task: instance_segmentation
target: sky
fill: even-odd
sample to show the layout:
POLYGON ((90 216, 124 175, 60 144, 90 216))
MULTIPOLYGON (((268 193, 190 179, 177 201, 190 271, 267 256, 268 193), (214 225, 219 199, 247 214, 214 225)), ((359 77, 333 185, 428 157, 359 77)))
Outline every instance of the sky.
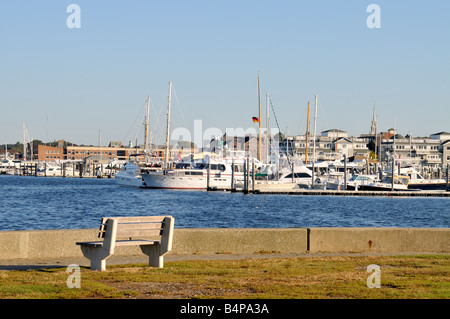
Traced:
POLYGON ((310 131, 314 125, 315 93, 318 97, 316 133, 333 128, 348 131, 351 137, 369 133, 375 104, 379 132, 394 127, 402 135, 425 136, 450 129, 450 0, 418 1, 345 0, 289 1, 246 0, 134 1, 31 0, 27 1, 2 1, 0 5, 0 144, 23 141, 23 122, 29 137, 47 142, 62 139, 78 144, 106 145, 111 141, 143 143, 143 115, 147 98, 151 96, 150 127, 154 141, 164 139, 169 80, 173 84, 171 114, 171 129, 185 128, 195 136, 195 121, 201 121, 201 129, 214 128, 224 132, 229 128, 258 128, 251 119, 259 113, 258 79, 259 75, 263 127, 266 126, 266 92, 271 96, 270 125, 288 134, 305 134, 309 100, 310 104, 310 131), (377 4, 380 9, 380 28, 369 28, 366 22, 373 12, 366 12, 369 4, 377 4), (66 10, 71 3, 80 7, 80 28, 69 28, 66 20, 75 12, 66 10))

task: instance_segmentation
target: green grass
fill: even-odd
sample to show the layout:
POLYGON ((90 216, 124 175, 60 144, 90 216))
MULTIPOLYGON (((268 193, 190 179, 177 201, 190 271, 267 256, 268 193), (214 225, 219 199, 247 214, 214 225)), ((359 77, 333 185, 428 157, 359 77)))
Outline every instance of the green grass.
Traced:
POLYGON ((426 255, 422 256, 345 257, 323 257, 277 258, 233 260, 188 261, 166 262, 163 269, 148 268, 145 264, 133 265, 107 266, 107 271, 103 272, 91 271, 86 268, 81 268, 81 288, 68 288, 66 282, 69 275, 65 268, 22 271, 16 270, 0 271, 0 298, 54 299, 99 298, 103 299, 116 298, 199 298, 284 299, 337 299, 383 299, 400 298, 405 299, 450 298, 450 255, 426 255), (381 266, 381 288, 368 288, 366 282, 369 275, 366 270, 371 263, 381 266))

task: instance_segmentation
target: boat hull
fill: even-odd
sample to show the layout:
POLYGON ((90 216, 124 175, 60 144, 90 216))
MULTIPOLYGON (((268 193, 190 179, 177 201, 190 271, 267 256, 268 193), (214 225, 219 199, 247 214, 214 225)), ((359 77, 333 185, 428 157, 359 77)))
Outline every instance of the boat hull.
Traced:
POLYGON ((430 190, 446 190, 447 186, 447 184, 445 183, 414 183, 412 184, 408 184, 408 188, 411 189, 430 190))
MULTIPOLYGON (((389 186, 382 186, 362 185, 358 185, 358 190, 361 191, 390 191, 393 189, 389 186)), ((408 188, 398 188, 394 187, 394 191, 408 191, 408 188)), ((355 186, 351 185, 347 185, 347 190, 355 190, 355 186)))
MULTIPOLYGON (((166 189, 185 189, 206 190, 208 181, 207 180, 207 176, 180 176, 168 174, 156 173, 152 173, 148 174, 142 174, 142 177, 145 183, 145 188, 166 189)), ((230 187, 231 183, 231 178, 223 177, 218 177, 214 175, 210 175, 210 187, 230 187)))
POLYGON ((119 174, 118 172, 115 176, 115 179, 118 185, 128 187, 143 187, 144 183, 142 177, 136 175, 132 176, 125 174, 119 174))

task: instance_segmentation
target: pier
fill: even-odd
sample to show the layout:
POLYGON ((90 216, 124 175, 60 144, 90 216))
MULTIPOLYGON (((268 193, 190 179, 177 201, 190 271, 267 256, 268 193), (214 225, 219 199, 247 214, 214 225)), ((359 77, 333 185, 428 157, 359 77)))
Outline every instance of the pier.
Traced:
POLYGON ((92 178, 113 178, 115 174, 120 168, 110 168, 107 164, 95 163, 85 163, 77 161, 61 163, 59 164, 53 164, 45 162, 33 161, 23 161, 12 166, 5 168, 0 174, 43 177, 63 177, 92 178))
POLYGON ((358 196, 381 197, 450 197, 450 191, 428 191, 420 190, 398 191, 365 191, 343 190, 333 190, 309 189, 291 188, 293 189, 270 187, 263 187, 259 188, 257 184, 254 189, 233 188, 221 187, 216 187, 212 186, 207 189, 209 191, 239 192, 246 194, 277 195, 292 195, 315 196, 358 196))

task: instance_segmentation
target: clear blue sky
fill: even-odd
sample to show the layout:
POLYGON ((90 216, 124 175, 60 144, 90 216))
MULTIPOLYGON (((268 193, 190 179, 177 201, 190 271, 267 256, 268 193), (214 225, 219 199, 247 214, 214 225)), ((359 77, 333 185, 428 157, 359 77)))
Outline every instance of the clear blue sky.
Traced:
POLYGON ((265 93, 269 91, 281 130, 294 134, 305 134, 308 100, 314 107, 314 93, 319 95, 317 127, 318 132, 332 128, 347 130, 351 136, 369 132, 374 101, 380 130, 385 131, 394 126, 405 136, 410 130, 414 136, 425 136, 450 129, 450 0, 416 1, 347 0, 343 1, 270 1, 264 0, 192 1, 80 1, 1 1, 0 9, 0 144, 22 141, 22 122, 25 122, 30 137, 47 141, 63 139, 80 144, 97 144, 100 130, 102 145, 114 140, 127 143, 135 134, 141 120, 136 121, 148 95, 153 99, 152 124, 155 131, 156 114, 162 112, 158 124, 163 130, 169 80, 174 84, 172 127, 184 127, 193 130, 193 120, 203 120, 203 128, 216 127, 220 129, 255 126, 250 119, 258 114, 257 77, 260 73, 263 114, 265 118, 265 93), (67 5, 77 3, 81 9, 81 29, 70 29, 66 27, 67 5), (381 29, 368 29, 366 7, 373 2, 381 7, 381 29))

